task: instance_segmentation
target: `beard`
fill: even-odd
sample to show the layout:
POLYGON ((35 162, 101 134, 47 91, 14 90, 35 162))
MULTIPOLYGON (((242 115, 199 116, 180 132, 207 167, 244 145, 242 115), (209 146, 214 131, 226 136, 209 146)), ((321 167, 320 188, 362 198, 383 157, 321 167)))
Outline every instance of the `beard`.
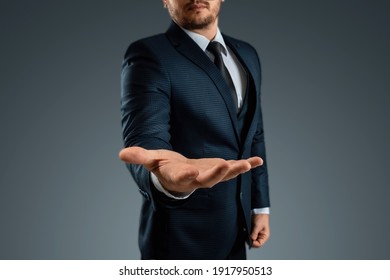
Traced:
POLYGON ((211 9, 208 1, 201 0, 196 2, 192 1, 184 7, 184 12, 168 9, 170 14, 172 18, 176 22, 182 27, 188 30, 196 30, 205 29, 217 20, 219 13, 220 7, 215 7, 211 9), (199 5, 203 5, 210 13, 206 16, 200 17, 196 14, 191 13, 191 11, 194 7, 195 4, 199 5))
POLYGON ((181 23, 181 26, 186 29, 189 30, 194 30, 205 29, 217 19, 210 15, 209 16, 199 19, 192 19, 194 20, 188 19, 183 19, 181 23))

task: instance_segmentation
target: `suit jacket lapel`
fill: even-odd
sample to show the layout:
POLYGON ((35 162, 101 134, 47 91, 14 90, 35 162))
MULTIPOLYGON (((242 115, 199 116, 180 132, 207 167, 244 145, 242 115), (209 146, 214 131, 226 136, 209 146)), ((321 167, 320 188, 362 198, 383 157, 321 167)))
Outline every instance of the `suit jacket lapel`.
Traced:
MULTIPOLYGON (((254 111, 255 112, 260 109, 258 107, 259 105, 258 99, 259 97, 257 92, 260 92, 260 85, 261 81, 257 79, 257 75, 254 74, 258 72, 254 65, 253 56, 249 55, 250 54, 246 55, 245 51, 241 47, 239 42, 229 37, 230 36, 223 35, 226 44, 234 53, 239 60, 242 66, 246 70, 247 74, 247 87, 251 86, 250 85, 250 80, 252 80, 254 84, 255 88, 254 101, 255 106, 254 111)), ((248 135, 255 130, 257 123, 253 117, 250 124, 249 129, 246 135, 246 139, 242 139, 245 147, 246 141, 248 139, 248 135)), ((246 94, 253 94, 249 89, 246 94)))
POLYGON ((233 39, 225 35, 223 35, 225 42, 230 49, 234 52, 236 56, 240 61, 242 65, 247 71, 248 75, 251 75, 255 84, 256 90, 258 93, 260 90, 260 82, 254 75, 257 71, 254 66, 253 56, 247 55, 245 53, 242 49, 240 43, 233 39))
POLYGON ((222 97, 229 112, 229 115, 233 124, 237 140, 240 142, 240 138, 238 130, 237 118, 235 105, 230 93, 230 90, 219 70, 209 58, 197 44, 179 27, 173 22, 170 27, 166 33, 166 35, 173 45, 178 51, 189 59, 205 71, 214 83, 222 97))

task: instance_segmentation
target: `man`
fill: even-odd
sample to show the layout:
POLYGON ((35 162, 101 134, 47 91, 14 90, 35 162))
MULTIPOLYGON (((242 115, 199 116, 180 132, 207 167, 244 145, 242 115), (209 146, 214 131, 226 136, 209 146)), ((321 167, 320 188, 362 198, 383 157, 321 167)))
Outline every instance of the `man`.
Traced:
POLYGON ((139 243, 142 259, 246 259, 245 242, 254 247, 261 247, 269 239, 269 202, 267 169, 265 162, 265 150, 260 102, 260 85, 261 81, 260 64, 255 50, 248 44, 221 34, 218 28, 218 17, 222 0, 163 0, 164 7, 168 9, 173 22, 166 33, 140 40, 130 45, 125 55, 122 76, 122 97, 121 102, 123 133, 126 148, 120 152, 120 158, 125 161, 144 198, 140 220, 139 243))

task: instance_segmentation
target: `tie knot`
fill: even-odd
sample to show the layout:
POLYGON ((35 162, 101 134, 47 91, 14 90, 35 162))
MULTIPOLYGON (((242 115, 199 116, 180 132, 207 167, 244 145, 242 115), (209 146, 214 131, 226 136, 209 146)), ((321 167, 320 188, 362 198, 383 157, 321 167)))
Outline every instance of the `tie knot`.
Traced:
POLYGON ((222 44, 216 41, 211 41, 208 45, 207 50, 208 50, 215 56, 220 56, 223 49, 223 48, 222 44))

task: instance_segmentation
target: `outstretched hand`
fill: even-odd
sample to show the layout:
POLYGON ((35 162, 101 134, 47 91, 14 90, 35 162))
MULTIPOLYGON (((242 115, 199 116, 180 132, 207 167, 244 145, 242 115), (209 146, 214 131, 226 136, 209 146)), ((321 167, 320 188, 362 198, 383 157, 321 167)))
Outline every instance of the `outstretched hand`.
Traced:
POLYGON ((166 190, 173 192, 189 193, 198 188, 210 188, 220 182, 229 180, 237 176, 263 164, 263 160, 259 157, 252 157, 247 159, 237 160, 226 160, 219 158, 211 158, 189 159, 178 153, 168 150, 148 150, 138 147, 129 147, 120 151, 119 155, 120 159, 128 163, 135 164, 141 164, 148 170, 154 173, 166 190))

